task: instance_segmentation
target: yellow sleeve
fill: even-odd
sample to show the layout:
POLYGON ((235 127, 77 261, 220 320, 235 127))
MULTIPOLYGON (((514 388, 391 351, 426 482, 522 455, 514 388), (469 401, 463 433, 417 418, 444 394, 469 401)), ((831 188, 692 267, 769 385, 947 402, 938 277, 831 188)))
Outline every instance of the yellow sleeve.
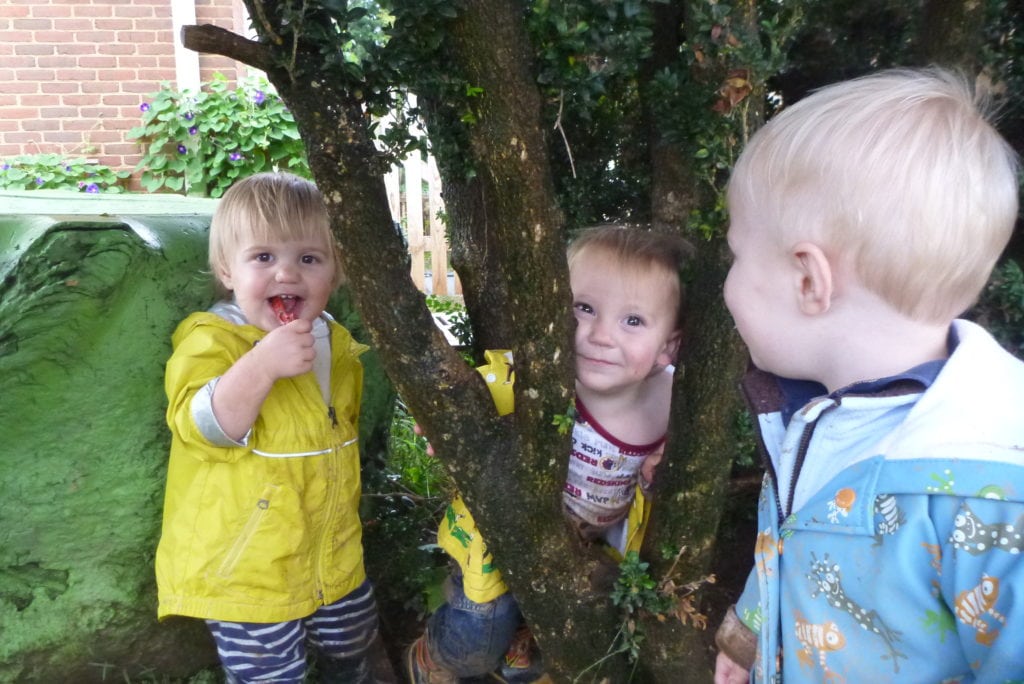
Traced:
MULTIPOLYGON (((467 598, 478 603, 486 603, 509 591, 499 571, 493 564, 493 558, 476 526, 472 516, 461 497, 457 496, 448 507, 438 530, 438 544, 459 566, 463 575, 463 587, 467 598)), ((499 415, 506 415, 512 412, 514 405, 513 383, 514 377, 511 350, 488 350, 484 352, 485 363, 477 369, 486 382, 499 415)))

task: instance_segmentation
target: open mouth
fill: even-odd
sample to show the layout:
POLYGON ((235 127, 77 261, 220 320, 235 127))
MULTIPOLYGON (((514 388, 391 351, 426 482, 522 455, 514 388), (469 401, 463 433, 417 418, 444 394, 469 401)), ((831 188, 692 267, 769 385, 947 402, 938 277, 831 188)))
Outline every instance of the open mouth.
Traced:
POLYGON ((282 324, 286 324, 297 319, 298 315, 297 310, 301 301, 298 297, 291 295, 272 296, 269 300, 270 305, 278 319, 282 324))

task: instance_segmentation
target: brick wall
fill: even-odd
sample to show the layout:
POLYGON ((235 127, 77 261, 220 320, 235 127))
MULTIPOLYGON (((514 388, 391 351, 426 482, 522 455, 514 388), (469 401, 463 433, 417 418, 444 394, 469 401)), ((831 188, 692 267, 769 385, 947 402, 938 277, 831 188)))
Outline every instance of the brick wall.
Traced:
MULTIPOLYGON (((116 169, 133 169, 140 158, 140 146, 126 138, 129 130, 140 123, 139 105, 165 81, 176 83, 171 0, 1 0, 0 5, 0 160, 20 154, 52 153, 89 158, 116 169)), ((197 23, 212 23, 243 34, 247 31, 241 0, 194 0, 197 23)), ((204 83, 217 71, 233 80, 247 72, 246 66, 216 55, 199 55, 199 73, 204 83)))

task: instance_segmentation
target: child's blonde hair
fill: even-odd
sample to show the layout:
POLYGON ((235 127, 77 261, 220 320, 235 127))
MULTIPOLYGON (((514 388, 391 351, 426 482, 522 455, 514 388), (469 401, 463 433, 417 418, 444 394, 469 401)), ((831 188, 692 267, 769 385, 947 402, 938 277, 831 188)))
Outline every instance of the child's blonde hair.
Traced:
POLYGON ((247 177, 233 184, 220 201, 212 217, 209 235, 209 264, 215 277, 228 269, 232 254, 244 240, 266 241, 297 240, 322 241, 333 256, 335 271, 335 287, 344 281, 339 249, 330 229, 328 213, 320 192, 312 182, 289 173, 279 172, 264 172, 247 177))
POLYGON ((729 188, 729 202, 749 207, 764 230, 774 231, 779 247, 787 250, 803 239, 817 243, 831 258, 848 259, 863 284, 900 312, 919 321, 948 321, 973 304, 1011 235, 1018 209, 1017 157, 1012 149, 987 120, 985 108, 963 77, 938 68, 888 70, 823 88, 782 112, 755 134, 736 164, 729 188))
POLYGON ((586 250, 602 250, 625 268, 633 269, 639 273, 649 273, 653 269, 658 269, 671 276, 669 280, 674 290, 669 294, 676 302, 677 314, 676 329, 680 328, 683 322, 685 290, 681 280, 681 273, 692 254, 692 247, 682 236, 672 233, 655 231, 637 226, 629 226, 614 224, 603 224, 584 229, 571 241, 566 252, 570 270, 578 256, 586 250))

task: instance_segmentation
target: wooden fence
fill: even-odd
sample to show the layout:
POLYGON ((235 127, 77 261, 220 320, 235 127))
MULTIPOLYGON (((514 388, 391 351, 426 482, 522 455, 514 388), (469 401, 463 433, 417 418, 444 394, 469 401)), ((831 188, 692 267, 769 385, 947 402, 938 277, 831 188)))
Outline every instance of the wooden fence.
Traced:
POLYGON ((445 225, 441 218, 443 210, 440 179, 434 159, 430 157, 425 161, 415 153, 386 175, 385 181, 390 208, 395 221, 400 224, 407 238, 411 264, 411 275, 418 288, 427 294, 444 295, 461 295, 461 285, 456 274, 450 270, 448 262, 448 250, 445 225))

